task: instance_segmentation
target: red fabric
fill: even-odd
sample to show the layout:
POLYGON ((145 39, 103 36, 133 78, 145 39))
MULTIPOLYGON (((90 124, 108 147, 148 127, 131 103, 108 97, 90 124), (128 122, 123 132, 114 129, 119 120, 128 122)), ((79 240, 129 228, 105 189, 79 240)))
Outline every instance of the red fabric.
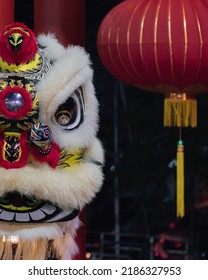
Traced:
POLYGON ((171 90, 178 92, 185 91, 189 93, 195 93, 206 92, 208 88, 208 34, 207 30, 208 14, 208 1, 198 0, 185 0, 163 1, 157 0, 153 1, 149 0, 126 0, 114 7, 105 17, 102 22, 98 31, 97 42, 97 46, 100 58, 108 71, 118 79, 131 85, 139 87, 147 88, 153 91, 167 93, 171 90))
POLYGON ((13 24, 7 25, 3 31, 2 32, 0 38, 0 55, 2 59, 9 63, 14 64, 18 64, 23 63, 32 59, 35 55, 38 49, 37 43, 33 31, 28 28, 27 26, 22 23, 15 23, 13 24), (22 35, 23 35, 24 39, 21 47, 18 51, 14 52, 11 48, 8 41, 8 36, 13 33, 18 33, 22 35))
POLYGON ((38 152, 38 148, 34 145, 30 145, 30 150, 36 160, 40 162, 46 162, 53 168, 55 168, 57 165, 59 161, 60 155, 60 149, 58 145, 54 142, 52 142, 51 145, 52 145, 51 150, 48 155, 43 155, 38 152))
POLYGON ((31 95, 26 89, 18 87, 19 86, 11 87, 9 86, 4 89, 4 90, 0 92, 0 114, 7 118, 14 119, 19 119, 23 117, 31 110, 32 106, 32 102, 31 95), (15 112, 13 112, 9 111, 5 105, 5 100, 6 96, 13 92, 16 92, 21 94, 24 100, 24 105, 20 109, 15 112))
POLYGON ((26 145, 27 136, 27 132, 25 131, 21 133, 20 139, 20 143, 21 155, 19 159, 19 161, 16 161, 12 163, 7 160, 6 161, 3 157, 4 141, 4 133, 0 133, 0 166, 5 168, 7 169, 16 168, 20 168, 26 165, 27 161, 28 161, 29 151, 26 145))
POLYGON ((20 139, 20 143, 21 155, 19 159, 19 161, 16 161, 12 163, 7 160, 3 159, 4 139, 5 137, 3 131, 0 135, 0 166, 5 168, 7 169, 16 168, 20 168, 26 165, 28 160, 29 154, 29 152, 31 152, 35 159, 40 162, 47 162, 52 168, 56 167, 59 161, 60 155, 60 149, 56 143, 51 143, 52 147, 50 153, 47 155, 43 155, 39 153, 37 148, 33 145, 28 145, 28 135, 27 131, 25 131, 21 133, 20 139))

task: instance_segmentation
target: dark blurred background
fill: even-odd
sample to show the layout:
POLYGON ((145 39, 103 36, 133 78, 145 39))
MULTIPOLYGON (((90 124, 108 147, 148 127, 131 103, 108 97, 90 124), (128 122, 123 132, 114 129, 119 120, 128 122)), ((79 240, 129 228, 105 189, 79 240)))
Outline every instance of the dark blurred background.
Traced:
MULTIPOLYGON (((157 236, 168 229, 176 220, 175 197, 176 150, 179 132, 177 128, 163 128, 163 95, 154 93, 131 87, 117 80, 105 69, 99 58, 96 43, 98 30, 104 16, 116 5, 122 1, 114 0, 107 1, 89 0, 86 4, 86 49, 90 54, 94 70, 94 83, 100 105, 100 125, 99 136, 104 146, 106 162, 104 167, 105 181, 102 189, 96 198, 87 208, 87 233, 94 247, 88 247, 89 251, 95 250, 99 251, 102 241, 103 234, 108 233, 114 241, 114 248, 117 254, 121 254, 121 237, 130 235, 133 237, 142 235, 146 237, 157 236), (92 237, 94 233, 97 237, 96 242, 92 237)), ((208 94, 197 95, 198 105, 198 127, 193 129, 187 128, 182 130, 185 152, 185 181, 186 203, 186 214, 194 216, 196 202, 208 202, 208 171, 208 94)), ((22 21, 33 29, 33 1, 16 0, 16 21, 22 21)), ((194 235, 197 229, 193 217, 185 228, 194 235)), ((130 246, 128 242, 128 247, 124 256, 130 255, 130 246)), ((138 258, 137 254, 128 258, 138 258)), ((150 248, 152 240, 148 239, 150 248)), ((202 219, 208 219, 205 214, 202 219)))

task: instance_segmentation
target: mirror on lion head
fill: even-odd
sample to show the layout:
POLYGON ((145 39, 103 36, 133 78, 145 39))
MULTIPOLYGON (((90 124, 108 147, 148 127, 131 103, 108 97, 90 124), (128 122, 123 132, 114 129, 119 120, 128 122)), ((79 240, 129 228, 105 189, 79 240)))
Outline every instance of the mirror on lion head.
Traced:
POLYGON ((34 33, 28 27, 21 23, 14 23, 5 27, 0 36, 0 259, 72 259, 77 253, 79 249, 75 241, 76 232, 80 224, 79 213, 95 196, 102 186, 103 178, 102 168, 104 159, 102 146, 96 135, 98 130, 98 103, 92 81, 93 73, 89 56, 82 47, 70 45, 66 48, 60 44, 53 34, 41 34, 35 38, 34 33))

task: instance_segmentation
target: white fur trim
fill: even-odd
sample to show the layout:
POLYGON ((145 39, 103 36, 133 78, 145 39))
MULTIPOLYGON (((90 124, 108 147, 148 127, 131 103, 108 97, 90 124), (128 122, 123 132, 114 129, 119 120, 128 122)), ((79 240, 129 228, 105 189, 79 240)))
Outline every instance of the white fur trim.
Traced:
POLYGON ((47 246, 46 240, 53 240, 53 250, 58 259, 63 260, 70 260, 77 254, 79 250, 75 240, 76 231, 81 224, 78 217, 73 220, 68 222, 46 224, 48 223, 38 224, 32 224, 28 225, 22 224, 8 224, 0 221, 0 236, 2 236, 6 239, 0 241, 0 259, 3 253, 3 259, 13 259, 11 255, 7 251, 3 252, 1 249, 6 246, 11 244, 12 237, 18 237, 18 247, 19 255, 16 251, 15 255, 15 259, 21 259, 21 255, 24 251, 23 258, 24 259, 41 259, 45 259, 45 253, 47 256, 46 247, 40 248, 34 252, 34 246, 47 246), (32 246, 33 252, 28 251, 28 246, 32 246), (7 245, 3 244, 8 241, 7 245), (39 255, 37 256, 38 251, 39 255))
POLYGON ((70 234, 65 234, 65 236, 58 238, 56 238, 53 242, 53 246, 56 252, 58 257, 62 260, 71 260, 79 251, 79 249, 75 241, 74 236, 73 236, 70 234))
POLYGON ((95 93, 94 87, 92 83, 93 76, 93 72, 90 66, 91 63, 88 55, 83 48, 76 46, 71 46, 64 50, 59 57, 59 59, 54 61, 53 67, 47 74, 44 79, 37 84, 37 91, 39 95, 40 105, 40 120, 48 125, 52 132, 54 139, 61 148, 65 147, 75 149, 89 146, 91 142, 96 135, 98 128, 98 102, 95 93), (67 131, 56 125, 52 119, 59 106, 66 101, 69 96, 81 85, 83 89, 84 97, 86 107, 85 110, 84 122, 77 128, 73 130, 67 131))
POLYGON ((48 224, 44 223, 40 224, 9 224, 4 222, 0 222, 0 236, 18 236, 19 239, 26 240, 30 240, 40 238, 45 238, 50 239, 58 237, 63 236, 63 233, 61 229, 58 225, 54 223, 48 224))
POLYGON ((11 224, 0 222, 0 236, 4 236, 6 238, 4 239, 18 236, 18 240, 25 241, 46 239, 49 240, 53 239, 53 248, 55 252, 59 259, 64 260, 69 260, 73 258, 77 254, 79 250, 75 240, 76 231, 80 225, 80 221, 78 217, 68 222, 46 224, 48 223, 25 225, 27 224, 11 224))
POLYGON ((0 194, 1 198, 6 192, 11 192, 16 191, 22 194, 35 196, 37 199, 50 201, 57 205, 62 209, 79 208, 83 207, 93 199, 98 191, 99 191, 103 181, 102 168, 90 162, 86 162, 64 170, 51 169, 47 164, 40 164, 35 168, 29 165, 19 169, 10 169, 9 171, 3 168, 0 168, 0 185, 1 183, 0 194))
POLYGON ((56 238, 53 242, 53 246, 56 251, 58 256, 63 260, 65 259, 69 260, 73 258, 79 251, 79 249, 75 241, 76 232, 78 228, 80 225, 80 221, 78 217, 73 220, 62 224, 62 226, 60 222, 59 224, 62 229, 63 233, 64 231, 65 233, 63 237, 56 238))
POLYGON ((105 160, 104 156, 104 152, 103 147, 101 142, 98 138, 94 138, 91 144, 85 152, 85 158, 89 160, 96 161, 102 164, 103 165, 105 160))
POLYGON ((44 48, 44 52, 49 56, 51 60, 56 60, 64 51, 64 46, 59 43, 55 36, 55 34, 49 32, 46 36, 46 34, 39 34, 37 37, 37 42, 44 48))

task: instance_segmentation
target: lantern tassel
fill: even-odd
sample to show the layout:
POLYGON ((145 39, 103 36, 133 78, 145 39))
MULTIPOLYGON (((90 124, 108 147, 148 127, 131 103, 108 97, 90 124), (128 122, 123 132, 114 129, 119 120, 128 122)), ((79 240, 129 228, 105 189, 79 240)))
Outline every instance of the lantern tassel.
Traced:
POLYGON ((196 127, 197 125, 197 103, 196 99, 184 99, 176 97, 177 98, 165 98, 164 105, 164 126, 165 126, 188 127, 186 126, 196 127))
POLYGON ((177 208, 177 218, 181 218, 184 216, 185 212, 185 205, 184 186, 184 148, 183 141, 181 140, 178 141, 177 152, 177 183, 176 192, 177 200, 176 198, 177 208))

